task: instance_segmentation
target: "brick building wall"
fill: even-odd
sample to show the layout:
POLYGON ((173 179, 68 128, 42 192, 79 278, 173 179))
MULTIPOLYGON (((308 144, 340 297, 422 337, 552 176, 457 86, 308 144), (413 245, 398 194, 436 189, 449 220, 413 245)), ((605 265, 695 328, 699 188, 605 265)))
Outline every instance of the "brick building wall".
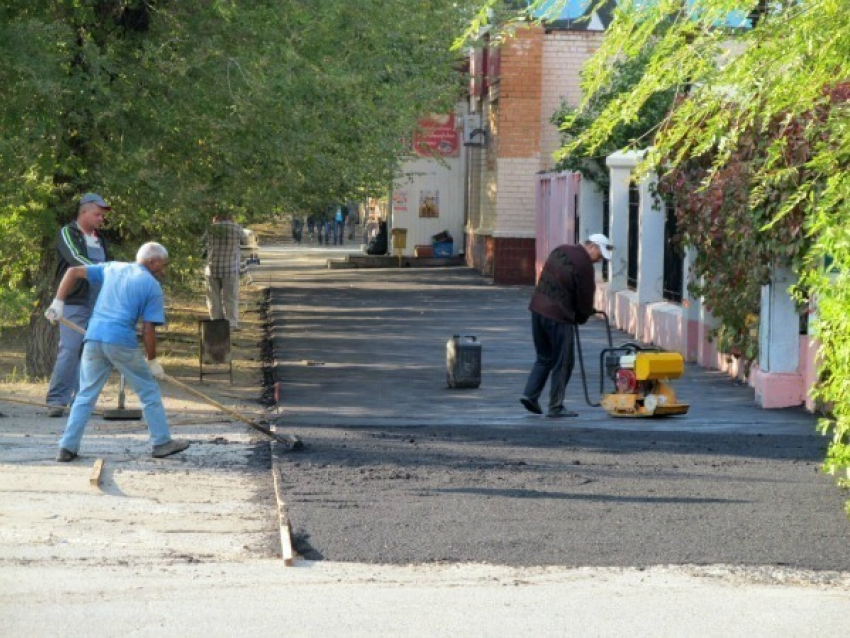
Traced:
POLYGON ((491 131, 487 146, 471 171, 477 174, 471 181, 470 201, 477 209, 470 213, 466 241, 467 263, 501 284, 533 284, 535 277, 535 174, 555 166, 551 154, 560 146, 557 128, 549 120, 564 98, 576 106, 580 99, 580 69, 602 40, 602 32, 545 30, 541 27, 533 26, 520 29, 502 46, 499 82, 487 100, 482 100, 481 109, 491 131))
POLYGON ((539 170, 552 170, 556 162, 551 156, 560 146, 560 135, 556 126, 550 123, 550 119, 565 100, 571 107, 578 107, 582 98, 580 69, 599 47, 604 37, 604 33, 597 31, 553 31, 546 34, 543 43, 543 65, 542 72, 544 79, 541 103, 541 160, 539 170))
POLYGON ((499 93, 497 171, 496 222, 491 243, 494 281, 499 284, 528 284, 534 281, 535 190, 534 174, 538 171, 541 134, 540 114, 543 91, 543 52, 544 32, 541 27, 529 27, 517 31, 502 51, 499 93))
POLYGON ((493 264, 493 274, 494 282, 503 285, 533 284, 535 279, 535 238, 504 238, 492 237, 494 256, 498 257, 493 264))
POLYGON ((496 212, 498 223, 494 229, 494 235, 500 237, 535 237, 535 175, 539 169, 539 154, 535 152, 534 156, 519 158, 509 158, 499 157, 498 196, 496 204, 496 212))
POLYGON ((539 27, 528 27, 519 30, 503 47, 501 58, 501 71, 499 91, 499 158, 535 157, 539 152, 540 144, 539 117, 542 93, 543 49, 543 29, 539 27))

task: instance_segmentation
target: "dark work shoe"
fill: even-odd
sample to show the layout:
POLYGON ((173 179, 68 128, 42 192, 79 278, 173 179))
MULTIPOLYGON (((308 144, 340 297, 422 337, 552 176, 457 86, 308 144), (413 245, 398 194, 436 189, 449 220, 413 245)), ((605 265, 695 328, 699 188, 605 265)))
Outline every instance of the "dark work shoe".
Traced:
POLYGON ((54 418, 63 417, 65 410, 64 406, 52 405, 54 406, 48 406, 48 411, 47 413, 48 417, 54 418))
POLYGON ((542 409, 537 401, 531 399, 524 395, 520 397, 520 401, 527 411, 537 414, 541 414, 543 413, 542 409))
POLYGON ((576 417, 579 415, 577 413, 566 409, 564 406, 560 406, 551 410, 545 415, 549 418, 563 418, 576 417))
POLYGON ((56 458, 56 462, 68 462, 72 461, 77 458, 78 454, 64 448, 60 448, 59 452, 56 458))
POLYGON ((153 447, 152 457, 156 458, 163 458, 183 451, 190 447, 190 442, 182 439, 173 439, 166 443, 159 445, 153 447))

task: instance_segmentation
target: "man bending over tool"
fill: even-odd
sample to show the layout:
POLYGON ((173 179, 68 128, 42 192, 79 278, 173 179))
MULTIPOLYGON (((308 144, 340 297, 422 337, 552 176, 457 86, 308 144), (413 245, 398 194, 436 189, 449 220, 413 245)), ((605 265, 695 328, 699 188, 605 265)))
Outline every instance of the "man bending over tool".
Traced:
POLYGON ((155 379, 165 377, 165 372, 156 358, 156 326, 164 323, 163 291, 158 280, 163 276, 169 260, 167 250, 158 243, 151 242, 143 245, 137 253, 135 263, 117 262, 69 268, 61 281, 54 301, 44 314, 52 324, 61 321, 67 325, 63 316, 65 299, 78 280, 85 279, 94 285, 101 284, 101 290, 85 335, 80 374, 80 389, 72 405, 65 431, 60 441, 57 462, 69 462, 76 458, 85 428, 102 389, 113 367, 122 373, 142 401, 144 417, 150 432, 153 458, 163 458, 186 449, 191 445, 188 441, 171 438, 159 387, 155 379), (135 327, 140 318, 143 323, 143 341, 147 364, 139 351, 135 327))
POLYGON ((610 259, 612 247, 607 237, 601 234, 593 234, 581 245, 560 245, 551 252, 543 267, 529 306, 532 318, 532 333, 536 354, 536 360, 528 379, 520 401, 529 412, 543 414, 538 400, 550 375, 550 394, 547 418, 576 417, 577 413, 566 409, 563 404, 565 393, 574 365, 574 336, 576 324, 584 324, 594 312, 595 278, 594 264, 603 258, 610 259))

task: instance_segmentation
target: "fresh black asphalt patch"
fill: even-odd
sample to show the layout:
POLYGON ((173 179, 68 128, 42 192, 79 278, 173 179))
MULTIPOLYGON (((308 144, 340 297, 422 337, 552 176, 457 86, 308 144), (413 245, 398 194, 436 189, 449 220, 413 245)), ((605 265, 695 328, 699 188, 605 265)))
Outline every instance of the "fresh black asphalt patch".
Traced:
MULTIPOLYGON (((691 362, 674 385, 678 398, 691 405, 688 415, 663 419, 618 419, 586 403, 578 368, 567 389, 567 407, 580 416, 556 421, 530 414, 518 402, 534 357, 527 307, 531 286, 497 286, 469 268, 336 270, 282 258, 257 268, 256 280, 268 279, 272 378, 281 391, 274 419, 279 432, 299 436, 308 449, 274 457, 297 551, 307 559, 397 564, 475 562, 514 566, 607 566, 696 565, 779 566, 816 570, 850 570, 850 525, 844 508, 848 495, 821 471, 827 439, 816 435, 817 417, 802 409, 764 410, 757 406, 751 386, 691 362), (447 341, 455 335, 474 335, 482 345, 481 386, 458 391, 447 387, 447 341)), ((605 323, 595 317, 580 328, 590 398, 600 395, 599 352, 608 345, 605 323)), ((615 345, 634 338, 613 330, 615 345)))
POLYGON ((430 427, 379 428, 299 427, 297 433, 309 444, 304 453, 278 456, 296 550, 306 559, 379 563, 479 562, 517 566, 641 566, 679 564, 773 565, 818 570, 850 570, 849 525, 843 510, 845 495, 820 470, 826 443, 821 437, 605 431, 546 425, 517 427, 430 427))

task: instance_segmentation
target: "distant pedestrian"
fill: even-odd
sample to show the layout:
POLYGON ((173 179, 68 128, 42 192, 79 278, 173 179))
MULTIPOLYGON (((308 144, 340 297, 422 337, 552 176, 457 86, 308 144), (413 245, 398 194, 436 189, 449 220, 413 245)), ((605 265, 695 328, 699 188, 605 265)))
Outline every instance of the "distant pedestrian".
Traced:
POLYGON ((213 217, 213 222, 205 237, 207 263, 205 268, 206 296, 210 319, 215 320, 228 319, 231 329, 235 330, 239 328, 239 284, 241 260, 241 246, 246 243, 246 237, 242 227, 232 221, 227 213, 219 213, 213 217))
POLYGON ((373 213, 370 214, 364 225, 363 243, 368 246, 374 238, 379 233, 379 218, 373 213))
POLYGON ((349 241, 353 241, 355 237, 356 233, 356 228, 358 220, 358 213, 357 209, 349 208, 348 216, 347 216, 346 220, 348 227, 348 237, 349 241))
POLYGON ((294 241, 296 245, 300 245, 302 240, 302 234, 303 222, 301 218, 296 216, 292 220, 292 236, 294 241))
POLYGON ((342 245, 344 238, 344 228, 345 218, 344 207, 337 207, 334 218, 334 224, 333 228, 334 236, 334 245, 342 245))
POLYGON ((379 221, 377 231, 367 245, 367 255, 386 255, 388 248, 388 236, 387 221, 379 221))
MULTIPOLYGON (((60 229, 56 243, 58 258, 56 277, 57 284, 69 268, 96 264, 108 261, 110 257, 105 240, 96 232, 104 223, 105 213, 113 209, 99 194, 87 193, 80 198, 76 219, 60 229)), ((83 336, 63 324, 59 330, 59 346, 46 397, 49 417, 63 417, 65 408, 70 405, 79 387, 80 357, 83 345, 83 336)), ((99 286, 80 279, 65 300, 65 318, 85 330, 98 296, 99 286)))
MULTIPOLYGON (((331 220, 327 220, 324 222, 325 238, 325 245, 331 245, 331 237, 333 234, 334 224, 331 220)), ((336 239, 334 235, 334 244, 336 243, 336 239)))
POLYGON ((538 400, 549 377, 550 392, 547 416, 553 418, 578 416, 575 412, 567 410, 563 404, 566 390, 574 365, 574 337, 576 325, 585 323, 594 312, 595 272, 593 264, 604 258, 610 260, 612 247, 607 237, 601 234, 593 234, 581 245, 560 245, 553 250, 545 262, 529 306, 532 320, 532 333, 536 354, 536 359, 520 400, 526 409, 537 414, 543 414, 538 400))
POLYGON ((313 243, 315 234, 315 219, 311 214, 307 219, 308 236, 310 243, 313 243))
POLYGON ((54 301, 44 314, 53 324, 63 317, 66 299, 79 281, 87 281, 102 288, 86 332, 81 369, 80 391, 73 403, 65 431, 60 441, 57 462, 68 462, 77 458, 84 431, 101 391, 113 368, 117 369, 127 380, 142 402, 144 417, 149 429, 153 456, 160 459, 189 448, 189 441, 171 438, 159 387, 156 379, 166 377, 157 357, 155 328, 165 322, 163 292, 159 282, 168 264, 168 253, 162 245, 152 242, 143 245, 137 253, 135 263, 117 262, 88 266, 79 266, 68 269, 61 282, 54 301), (140 319, 143 323, 142 336, 147 362, 139 349, 136 326, 140 319))

